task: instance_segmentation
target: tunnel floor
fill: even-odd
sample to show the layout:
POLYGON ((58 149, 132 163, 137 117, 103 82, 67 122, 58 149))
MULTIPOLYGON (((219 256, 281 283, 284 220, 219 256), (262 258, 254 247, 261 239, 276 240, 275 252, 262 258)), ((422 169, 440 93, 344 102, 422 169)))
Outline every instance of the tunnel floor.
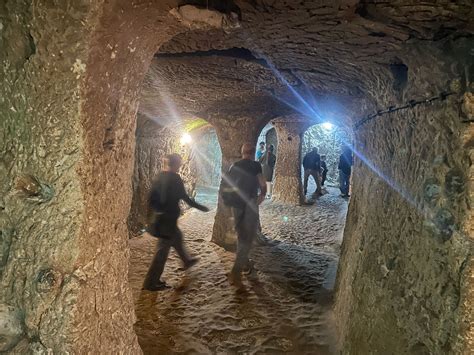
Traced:
MULTIPOLYGON (((347 206, 347 201, 339 197, 339 190, 328 187, 328 194, 323 195, 313 206, 290 207, 266 201, 261 208, 262 226, 269 242, 255 247, 252 254, 256 271, 244 277, 245 291, 238 291, 229 284, 226 275, 231 268, 235 256, 210 242, 215 211, 206 214, 193 210, 188 212, 180 219, 180 226, 184 233, 187 246, 191 253, 202 258, 197 266, 186 273, 177 269, 181 266, 175 252, 171 253, 162 278, 174 288, 158 292, 141 291, 142 281, 155 251, 156 239, 146 234, 130 240, 131 254, 130 281, 134 296, 137 319, 135 327, 140 344, 145 354, 201 353, 269 353, 328 354, 333 352, 334 339, 331 335, 331 312, 332 294, 347 206)), ((212 192, 204 191, 197 198, 215 204, 216 197, 212 192)))

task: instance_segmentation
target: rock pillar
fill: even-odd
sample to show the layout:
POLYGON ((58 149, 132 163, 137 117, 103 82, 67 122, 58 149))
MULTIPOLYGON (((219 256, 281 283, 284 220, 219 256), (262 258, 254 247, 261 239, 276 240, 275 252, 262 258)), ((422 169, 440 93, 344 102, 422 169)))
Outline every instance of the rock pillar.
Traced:
POLYGON ((290 116, 277 119, 273 121, 275 127, 277 132, 278 143, 277 152, 277 161, 275 169, 275 179, 273 191, 273 200, 284 203, 296 205, 301 204, 304 199, 302 190, 301 173, 301 143, 303 134, 310 124, 306 119, 296 116, 290 116))
MULTIPOLYGON (((243 143, 248 142, 256 144, 259 132, 263 127, 261 123, 255 119, 243 118, 238 120, 226 121, 214 124, 219 142, 221 147, 222 155, 222 174, 226 173, 232 164, 241 158, 240 150, 243 143)), ((234 230, 231 209, 225 206, 219 194, 218 205, 213 230, 212 241, 228 250, 235 250, 236 236, 234 230)), ((221 191, 222 185, 221 181, 219 192, 221 191)))

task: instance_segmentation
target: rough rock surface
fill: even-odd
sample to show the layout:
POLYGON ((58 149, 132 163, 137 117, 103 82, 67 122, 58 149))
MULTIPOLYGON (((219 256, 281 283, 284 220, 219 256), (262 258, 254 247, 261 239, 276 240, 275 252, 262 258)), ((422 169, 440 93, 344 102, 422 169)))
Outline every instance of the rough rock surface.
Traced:
POLYGON ((275 178, 273 194, 272 198, 276 201, 296 205, 301 204, 304 198, 302 189, 301 174, 301 144, 303 134, 310 124, 306 119, 299 117, 283 117, 272 121, 277 132, 278 143, 277 146, 277 163, 275 169, 275 178))
MULTIPOLYGON (((158 293, 141 291, 142 281, 155 251, 156 239, 147 235, 131 239, 131 264, 130 281, 134 294, 138 321, 135 326, 140 344, 145 354, 190 352, 205 353, 275 353, 282 352, 303 354, 332 353, 334 340, 330 325, 330 307, 347 202, 339 198, 336 189, 330 189, 330 194, 324 195, 315 206, 296 207, 266 202, 261 209, 262 227, 270 242, 267 246, 256 246, 252 255, 256 265, 256 272, 243 279, 247 292, 237 292, 228 282, 226 274, 231 268, 235 255, 225 251, 210 241, 214 213, 205 214, 191 209, 179 220, 187 245, 192 253, 201 257, 199 264, 187 274, 176 270, 182 265, 173 251, 162 276, 174 288, 158 293)), ((198 200, 203 200, 198 192, 198 200)))
POLYGON ((0 352, 6 352, 12 349, 20 340, 24 334, 20 312, 14 308, 10 306, 4 304, 0 304, 0 352))
MULTIPOLYGON (((468 237, 472 230, 467 221, 472 203, 467 193, 471 162, 460 135, 464 128, 459 116, 459 101, 455 98, 448 99, 397 113, 369 123, 355 132, 357 158, 354 170, 352 194, 346 227, 338 279, 336 320, 348 315, 348 322, 339 326, 345 350, 349 353, 365 354, 375 348, 382 352, 389 352, 395 347, 404 353, 460 353, 469 349, 471 338, 472 306, 467 298, 472 285, 468 275, 472 264, 472 242, 468 237)), ((432 64, 429 70, 437 73, 433 81, 443 77, 443 70, 432 64)), ((414 95, 416 76, 412 88, 406 95, 414 95)), ((416 75, 428 75, 420 71, 416 75)))
MULTIPOLYGON (((221 135, 238 130, 232 125, 243 117, 266 121, 298 110, 313 118, 335 113, 343 125, 378 110, 453 91, 447 100, 378 117, 353 134, 359 154, 353 176, 353 191, 339 276, 336 315, 342 352, 349 353, 383 352, 390 348, 410 353, 472 352, 473 338, 472 185, 472 63, 473 3, 467 0, 423 2, 413 0, 383 1, 347 0, 335 1, 226 1, 229 12, 237 13, 240 27, 223 30, 205 26, 184 26, 169 11, 178 6, 178 1, 104 0, 80 2, 32 2, 25 0, 8 0, 0 3, 0 130, 1 281, 0 303, 8 304, 21 312, 25 338, 16 346, 34 351, 140 353, 132 325, 134 321, 132 300, 126 280, 128 254, 126 221, 131 203, 135 121, 140 86, 155 52, 163 65, 159 91, 168 95, 168 106, 175 104, 178 115, 203 117, 216 126, 221 121, 221 135), (229 68, 223 81, 214 69, 229 68)), ((171 116, 158 101, 156 105, 141 105, 140 112, 160 120, 171 116)), ((215 10, 218 2, 197 0, 191 2, 215 10)), ((143 90, 142 97, 157 95, 143 90)))
POLYGON ((134 314, 127 281, 124 277, 128 272, 128 235, 126 221, 130 205, 134 130, 139 88, 151 58, 159 46, 183 29, 165 12, 168 4, 138 4, 127 1, 57 2, 2 1, 0 5, 0 75, 2 83, 0 90, 0 191, 2 211, 8 218, 2 218, 2 251, 8 245, 6 264, 2 266, 0 285, 0 303, 9 304, 23 314, 22 323, 26 340, 21 349, 38 352, 72 353, 103 352, 141 353, 133 330, 134 314), (31 191, 22 182, 24 176, 34 177, 31 191), (49 200, 41 197, 44 185, 54 193, 49 200), (12 229, 13 233, 3 234, 4 229, 12 229), (149 30, 154 36, 146 36, 149 30))

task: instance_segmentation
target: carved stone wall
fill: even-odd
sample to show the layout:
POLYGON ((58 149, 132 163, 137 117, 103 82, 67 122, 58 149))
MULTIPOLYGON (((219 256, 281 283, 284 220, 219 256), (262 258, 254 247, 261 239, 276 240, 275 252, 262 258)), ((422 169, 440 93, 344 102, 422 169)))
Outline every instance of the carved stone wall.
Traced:
POLYGON ((0 351, 11 351, 15 353, 141 353, 133 328, 134 318, 133 305, 128 284, 128 235, 126 221, 130 207, 136 109, 140 85, 152 57, 160 43, 164 42, 183 29, 168 18, 167 4, 158 5, 149 3, 138 5, 119 0, 107 2, 47 2, 9 1, 0 3, 0 52, 2 84, 0 88, 0 167, 1 211, 0 318, 11 326, 1 336, 0 351), (147 31, 152 31, 154 36, 146 36, 147 31))
MULTIPOLYGON (((471 119, 461 109, 465 90, 473 90, 465 85, 472 80, 465 77, 466 53, 461 40, 458 49, 460 54, 456 66, 453 58, 444 57, 439 50, 424 48, 414 49, 407 63, 409 70, 410 81, 398 100, 426 97, 424 89, 429 89, 432 95, 447 90, 456 93, 446 99, 378 117, 355 130, 356 154, 352 190, 337 281, 336 313, 343 354, 390 353, 396 348, 398 353, 423 354, 448 353, 462 353, 472 346, 472 222, 472 160, 472 147, 465 138, 470 124, 461 122, 471 119), (421 66, 424 61, 431 63, 429 67, 421 66)), ((378 96, 378 107, 388 106, 389 101, 397 103, 397 95, 384 84, 378 96)))

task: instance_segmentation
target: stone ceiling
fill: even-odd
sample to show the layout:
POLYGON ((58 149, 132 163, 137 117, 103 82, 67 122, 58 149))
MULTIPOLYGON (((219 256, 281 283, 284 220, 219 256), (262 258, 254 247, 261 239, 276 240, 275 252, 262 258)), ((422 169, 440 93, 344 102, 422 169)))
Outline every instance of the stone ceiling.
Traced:
MULTIPOLYGON (((209 16, 213 7, 226 12, 230 18, 238 22, 236 26, 217 28, 210 26, 196 26, 188 23, 189 29, 162 46, 154 59, 144 85, 140 107, 141 114, 167 122, 175 122, 177 117, 183 118, 202 117, 207 119, 258 116, 271 118, 296 111, 308 112, 307 101, 320 113, 330 113, 346 118, 360 110, 360 101, 371 92, 371 83, 379 80, 394 81, 392 66, 404 66, 410 60, 405 48, 429 41, 439 41, 449 36, 470 36, 473 31, 474 6, 472 1, 377 1, 334 0, 328 1, 255 0, 251 1, 207 1, 210 11, 201 16, 209 16), (297 96, 304 96, 304 102, 297 96)), ((206 1, 187 1, 196 5, 205 5, 206 1)), ((199 21, 209 21, 201 17, 199 21)))

